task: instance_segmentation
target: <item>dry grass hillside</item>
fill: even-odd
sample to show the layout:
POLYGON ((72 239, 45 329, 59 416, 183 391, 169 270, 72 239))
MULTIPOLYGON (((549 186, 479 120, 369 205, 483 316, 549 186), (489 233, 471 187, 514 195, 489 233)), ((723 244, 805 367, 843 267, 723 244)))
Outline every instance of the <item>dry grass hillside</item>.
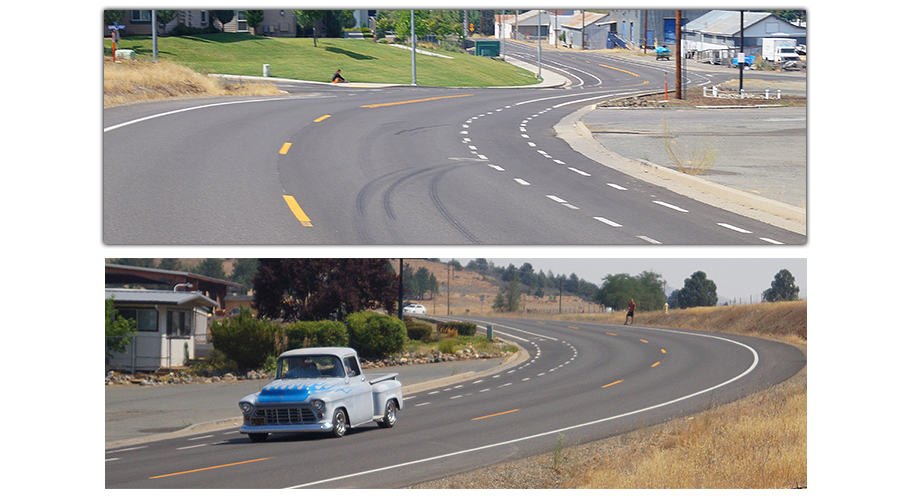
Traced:
POLYGON ((153 62, 126 60, 113 63, 111 58, 104 61, 104 108, 130 102, 154 99, 166 99, 184 97, 276 95, 282 93, 271 83, 233 84, 197 73, 185 67, 166 61, 153 62))
MULTIPOLYGON (((467 269, 457 270, 453 269, 446 263, 431 262, 423 259, 404 259, 404 265, 408 263, 414 271, 423 266, 436 277, 439 283, 439 292, 433 297, 426 295, 424 300, 416 301, 426 306, 429 313, 457 315, 479 315, 492 316, 497 315, 491 308, 494 298, 501 290, 504 283, 498 279, 488 277, 467 269), (450 268, 449 280, 450 287, 449 313, 447 297, 448 268, 450 268), (483 294, 484 302, 480 301, 483 294)), ((530 314, 551 314, 560 312, 559 295, 552 290, 546 290, 543 299, 523 294, 521 298, 522 308, 530 314)), ((599 306, 568 294, 563 294, 561 306, 563 313, 586 313, 599 311, 599 306)), ((391 259, 391 264, 395 270, 399 268, 399 259, 391 259)))

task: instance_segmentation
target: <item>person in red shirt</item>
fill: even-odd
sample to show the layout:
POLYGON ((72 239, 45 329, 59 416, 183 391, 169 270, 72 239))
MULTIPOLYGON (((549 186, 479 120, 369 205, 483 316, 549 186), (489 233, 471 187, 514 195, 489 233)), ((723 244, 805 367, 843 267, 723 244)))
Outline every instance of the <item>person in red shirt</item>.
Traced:
POLYGON ((634 313, 636 305, 633 299, 632 298, 628 307, 628 311, 626 316, 625 325, 628 325, 628 319, 630 316, 631 320, 631 324, 633 325, 634 317, 634 313))

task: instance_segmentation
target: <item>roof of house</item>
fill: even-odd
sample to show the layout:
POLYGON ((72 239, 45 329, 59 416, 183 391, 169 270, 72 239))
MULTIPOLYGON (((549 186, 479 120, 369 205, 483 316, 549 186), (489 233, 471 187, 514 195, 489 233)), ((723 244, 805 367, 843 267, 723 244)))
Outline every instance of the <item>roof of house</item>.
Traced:
POLYGON ((583 22, 581 13, 575 15, 569 20, 562 24, 562 28, 581 29, 582 25, 588 26, 601 21, 607 21, 608 14, 587 12, 584 16, 583 22))
POLYGON ((107 288, 105 291, 105 299, 113 298, 116 303, 182 305, 190 305, 196 307, 208 306, 213 307, 218 306, 217 302, 198 292, 181 292, 161 290, 112 289, 107 288))
MULTIPOLYGON (((688 23, 684 27, 684 31, 700 32, 713 35, 717 35, 734 36, 741 31, 740 20, 741 15, 740 11, 717 10, 713 10, 688 23)), ((761 12, 745 11, 743 27, 746 29, 770 17, 776 19, 780 20, 787 24, 791 24, 768 12, 761 12)))

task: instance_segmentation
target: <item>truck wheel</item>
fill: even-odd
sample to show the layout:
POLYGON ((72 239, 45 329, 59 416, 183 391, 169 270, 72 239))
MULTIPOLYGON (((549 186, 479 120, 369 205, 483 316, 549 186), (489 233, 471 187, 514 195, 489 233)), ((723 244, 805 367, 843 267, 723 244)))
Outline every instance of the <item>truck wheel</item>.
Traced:
POLYGON ((251 441, 256 443, 260 442, 264 442, 267 438, 268 433, 249 433, 248 436, 251 441))
POLYGON ((338 438, 342 437, 346 433, 347 429, 347 419, 346 414, 343 409, 337 409, 334 414, 332 425, 333 423, 332 433, 333 437, 338 438))
POLYGON ((393 400, 389 400, 386 404, 384 416, 382 419, 377 422, 378 426, 382 428, 389 428, 393 427, 396 421, 397 417, 396 405, 393 400))

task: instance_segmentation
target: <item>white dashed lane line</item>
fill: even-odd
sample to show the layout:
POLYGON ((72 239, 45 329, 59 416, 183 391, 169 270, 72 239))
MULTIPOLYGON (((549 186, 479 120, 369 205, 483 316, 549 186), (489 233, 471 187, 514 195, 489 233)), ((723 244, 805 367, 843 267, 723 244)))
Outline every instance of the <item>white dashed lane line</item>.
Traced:
MULTIPOLYGON (((556 164, 565 166, 566 162, 555 158, 545 150, 539 148, 538 144, 532 140, 528 132, 528 126, 531 120, 562 105, 558 105, 544 109, 521 120, 518 126, 518 131, 521 137, 526 140, 527 147, 533 148, 545 158, 551 160, 556 164)), ((486 161, 491 160, 488 156, 481 154, 468 136, 471 124, 477 119, 513 108, 512 104, 494 111, 480 114, 465 121, 461 126, 460 134, 465 136, 462 141, 469 149, 471 153, 481 160, 486 161)), ((658 200, 651 200, 655 204, 682 213, 688 213, 690 211, 676 205, 658 200)), ((623 228, 622 224, 601 216, 593 216, 592 218, 612 228, 623 228)), ((726 223, 717 223, 722 227, 738 233, 747 234, 753 233, 751 231, 726 223)), ((594 175, 585 170, 574 167, 568 165, 567 170, 582 177, 590 178, 594 175)), ((546 195, 551 199, 572 210, 581 210, 578 206, 567 202, 558 197, 546 195)), ((640 240, 653 244, 661 244, 661 242, 648 236, 636 235, 640 240)), ((619 191, 630 191, 625 187, 611 182, 605 185, 619 191)), ((513 178, 519 186, 531 186, 531 183, 521 178, 513 178)), ((505 168, 499 165, 489 163, 488 166, 498 172, 506 172, 505 168)), ((763 237, 759 237, 760 241, 772 244, 784 244, 779 241, 763 237)))

